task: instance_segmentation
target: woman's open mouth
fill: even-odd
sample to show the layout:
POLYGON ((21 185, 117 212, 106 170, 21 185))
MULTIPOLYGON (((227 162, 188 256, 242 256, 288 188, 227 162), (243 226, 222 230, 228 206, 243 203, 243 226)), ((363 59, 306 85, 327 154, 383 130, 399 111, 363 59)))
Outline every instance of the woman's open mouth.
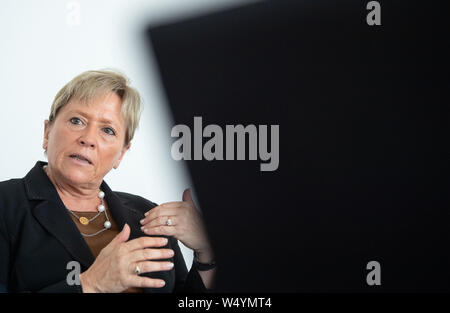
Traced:
POLYGON ((80 154, 71 154, 69 157, 77 161, 79 161, 79 163, 92 165, 92 161, 88 158, 80 154))

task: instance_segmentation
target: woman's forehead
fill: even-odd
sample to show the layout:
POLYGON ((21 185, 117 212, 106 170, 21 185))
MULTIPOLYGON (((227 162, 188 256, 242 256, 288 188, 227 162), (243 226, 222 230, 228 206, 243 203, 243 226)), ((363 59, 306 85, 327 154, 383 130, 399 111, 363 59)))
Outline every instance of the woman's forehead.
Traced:
POLYGON ((111 120, 118 120, 123 122, 124 118, 122 112, 122 101, 119 96, 112 92, 107 94, 101 94, 91 100, 87 99, 80 99, 75 97, 69 101, 66 106, 66 112, 76 111, 79 113, 83 113, 91 117, 96 117, 111 120))

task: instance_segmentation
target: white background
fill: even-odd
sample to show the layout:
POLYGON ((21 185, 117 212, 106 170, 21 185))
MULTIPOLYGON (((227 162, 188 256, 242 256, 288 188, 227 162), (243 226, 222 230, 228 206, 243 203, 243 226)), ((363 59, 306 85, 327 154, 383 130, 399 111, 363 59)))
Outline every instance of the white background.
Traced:
MULTIPOLYGON (((0 89, 1 95, 0 128, 2 151, 0 155, 0 181, 25 176, 38 160, 45 160, 42 145, 44 119, 48 118, 51 104, 56 93, 69 81, 83 71, 106 68, 115 68, 125 73, 131 80, 133 86, 138 89, 144 101, 144 109, 139 128, 128 152, 118 170, 113 170, 104 178, 112 189, 137 194, 159 204, 170 201, 180 201, 183 190, 191 186, 184 163, 171 160, 170 147, 174 139, 170 138, 170 130, 174 126, 159 79, 155 61, 142 35, 147 25, 215 11, 239 5, 250 1, 238 0, 86 0, 74 1, 52 0, 1 0, 0 12, 0 89), (77 7, 79 7, 79 20, 77 16, 77 7)), ((189 269, 192 261, 192 252, 181 245, 189 269)))

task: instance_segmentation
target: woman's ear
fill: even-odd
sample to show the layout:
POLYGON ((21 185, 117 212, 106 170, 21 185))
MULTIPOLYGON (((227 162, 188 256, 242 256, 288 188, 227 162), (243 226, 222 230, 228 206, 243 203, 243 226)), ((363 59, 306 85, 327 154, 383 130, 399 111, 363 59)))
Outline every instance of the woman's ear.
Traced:
POLYGON ((131 145, 131 143, 127 144, 129 145, 123 147, 119 157, 115 162, 113 166, 114 169, 117 169, 119 166, 126 152, 130 149, 131 145))
POLYGON ((44 137, 43 144, 42 146, 44 150, 47 150, 48 144, 49 134, 51 126, 49 120, 45 120, 44 123, 44 137))

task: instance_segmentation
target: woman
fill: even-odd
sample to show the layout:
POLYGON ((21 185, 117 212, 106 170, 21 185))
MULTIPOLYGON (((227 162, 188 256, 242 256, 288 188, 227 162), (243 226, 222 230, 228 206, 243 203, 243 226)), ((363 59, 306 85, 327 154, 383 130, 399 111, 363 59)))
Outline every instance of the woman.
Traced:
POLYGON ((141 197, 121 192, 113 192, 102 179, 113 168, 117 168, 128 149, 139 121, 140 111, 140 97, 121 74, 111 71, 88 71, 77 76, 59 91, 54 100, 49 118, 45 123, 43 146, 49 163, 38 162, 23 179, 14 179, 0 183, 0 289, 12 292, 148 292, 199 291, 211 288, 215 269, 213 253, 201 218, 192 200, 189 190, 184 191, 181 202, 173 202, 157 205, 141 197), (177 240, 194 250, 194 263, 188 274, 177 240))

